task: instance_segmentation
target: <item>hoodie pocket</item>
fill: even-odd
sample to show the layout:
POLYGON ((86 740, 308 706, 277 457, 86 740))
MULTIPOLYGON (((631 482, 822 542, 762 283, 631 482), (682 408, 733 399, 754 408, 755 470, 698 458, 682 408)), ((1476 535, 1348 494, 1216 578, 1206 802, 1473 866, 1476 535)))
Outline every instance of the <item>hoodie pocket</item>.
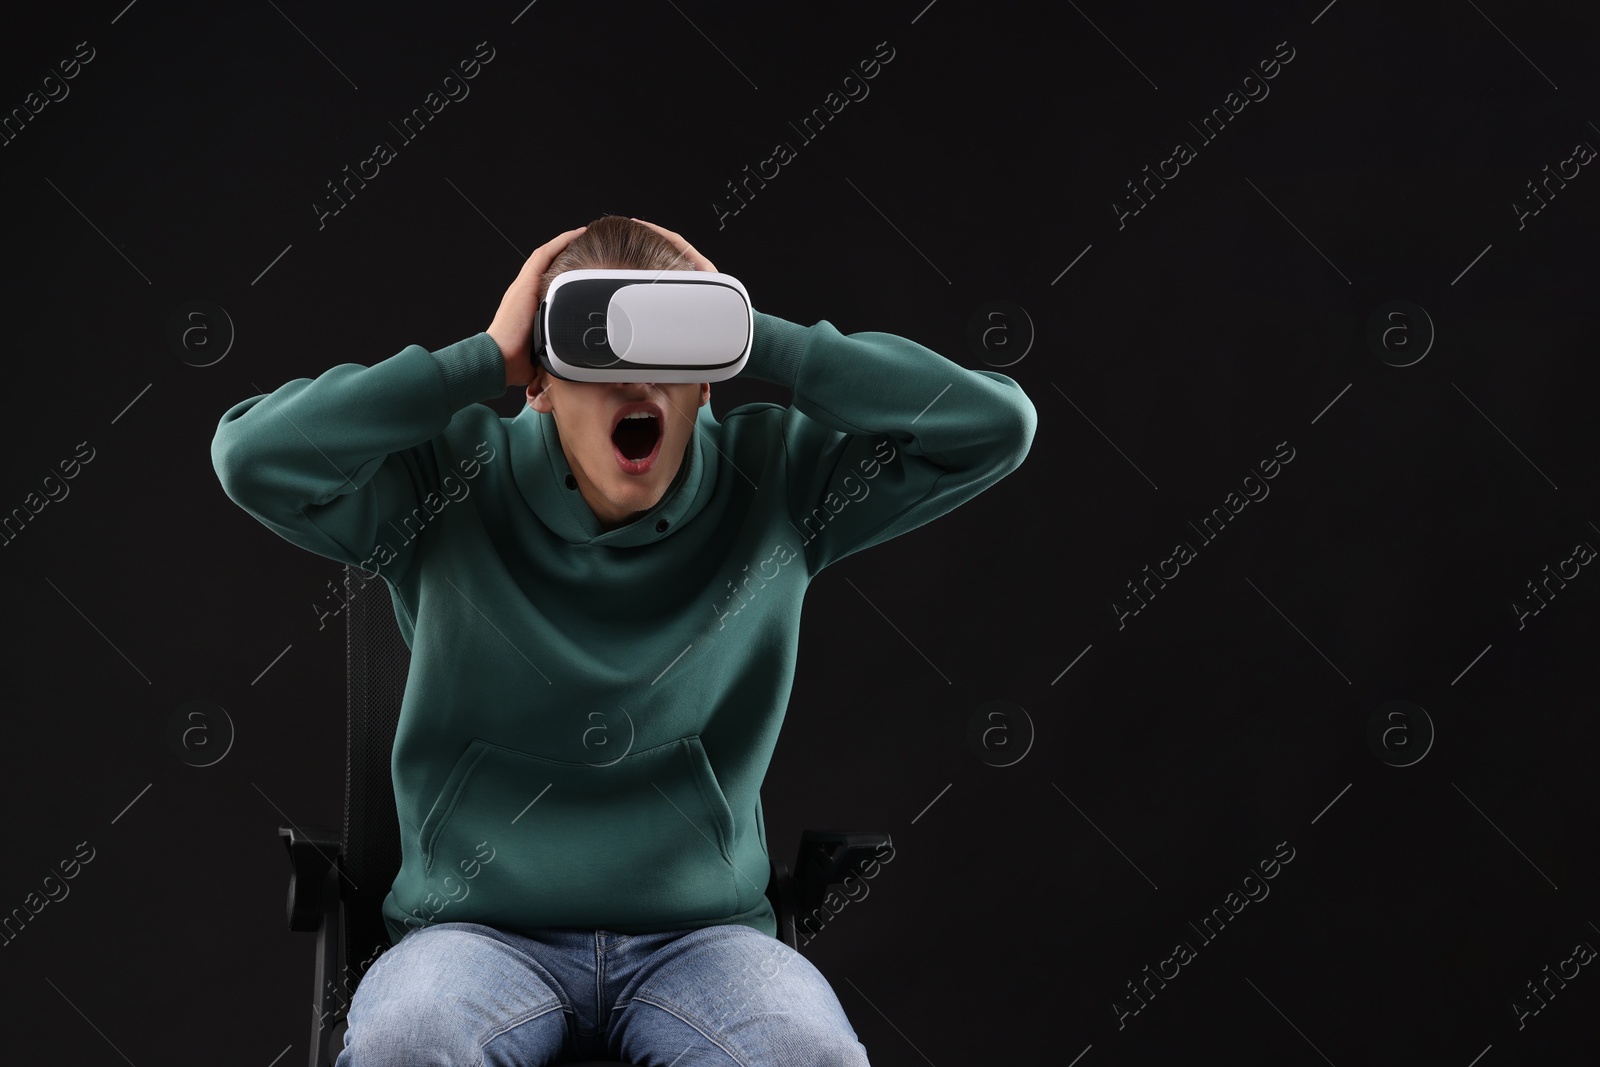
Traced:
POLYGON ((724 917, 738 911, 737 873, 731 861, 733 816, 698 736, 694 735, 631 753, 604 766, 552 760, 474 738, 458 759, 419 831, 427 880, 451 873, 458 860, 472 857, 483 841, 494 849, 495 862, 484 864, 471 885, 471 904, 451 916, 464 918, 467 910, 483 921, 521 928, 653 926, 724 917))

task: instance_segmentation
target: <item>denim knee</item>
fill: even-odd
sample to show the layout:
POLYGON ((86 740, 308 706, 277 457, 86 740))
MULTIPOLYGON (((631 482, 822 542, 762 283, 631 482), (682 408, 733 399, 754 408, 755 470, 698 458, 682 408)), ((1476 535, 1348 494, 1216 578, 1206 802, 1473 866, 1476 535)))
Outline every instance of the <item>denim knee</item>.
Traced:
POLYGON ((661 946, 663 964, 643 969, 637 985, 623 991, 634 1006, 625 1011, 635 1047, 689 1049, 678 1067, 729 1067, 733 1062, 779 1067, 865 1067, 867 1056, 830 984, 813 963, 796 950, 747 926, 731 924, 695 929, 661 946))
POLYGON ((347 1019, 348 1029, 335 1067, 430 1067, 484 1062, 486 1048, 497 1040, 508 1051, 555 1052, 563 1045, 567 1027, 562 1000, 503 943, 466 928, 440 926, 411 933, 377 960, 356 988, 347 1019))
POLYGON ((437 1067, 478 1062, 481 1055, 481 1044, 470 1022, 470 1013, 461 1010, 458 1002, 429 993, 422 986, 410 985, 379 993, 363 984, 356 991, 347 1020, 344 1049, 337 1058, 336 1067, 437 1067))
POLYGON ((786 1058, 781 1062, 787 1067, 869 1067, 869 1061, 864 1046, 852 1032, 821 1021, 799 1018, 778 1030, 775 1043, 796 1051, 792 1058, 786 1058))

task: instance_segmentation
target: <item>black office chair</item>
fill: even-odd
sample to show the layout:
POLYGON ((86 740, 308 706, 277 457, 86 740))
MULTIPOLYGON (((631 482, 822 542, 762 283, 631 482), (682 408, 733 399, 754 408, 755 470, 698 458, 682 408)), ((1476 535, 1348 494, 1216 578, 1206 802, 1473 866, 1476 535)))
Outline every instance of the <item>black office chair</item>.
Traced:
MULTIPOLYGON (((400 868, 401 853, 390 763, 410 654, 399 632, 387 586, 374 575, 347 564, 344 571, 347 666, 347 758, 343 833, 321 825, 279 827, 291 863, 287 910, 290 930, 317 934, 309 1067, 332 1067, 344 1044, 347 1009, 363 974, 390 943, 380 907, 400 868)), ((820 910, 827 891, 855 873, 889 837, 886 833, 807 830, 802 835, 794 874, 774 859, 766 894, 777 916, 781 941, 798 951, 797 922, 814 914, 824 922, 828 914, 820 910)), ((634 1067, 618 1060, 574 1062, 568 1067, 634 1067)))

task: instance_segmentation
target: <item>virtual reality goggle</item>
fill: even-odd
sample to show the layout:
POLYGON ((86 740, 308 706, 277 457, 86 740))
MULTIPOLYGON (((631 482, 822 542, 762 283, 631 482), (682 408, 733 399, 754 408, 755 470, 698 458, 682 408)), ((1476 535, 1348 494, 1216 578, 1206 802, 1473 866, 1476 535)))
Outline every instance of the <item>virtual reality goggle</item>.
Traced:
POLYGON ((720 381, 735 377, 745 366, 753 344, 753 309, 743 284, 728 274, 694 270, 621 270, 575 269, 558 274, 541 301, 533 325, 533 351, 538 362, 554 377, 571 381, 676 383, 720 381))

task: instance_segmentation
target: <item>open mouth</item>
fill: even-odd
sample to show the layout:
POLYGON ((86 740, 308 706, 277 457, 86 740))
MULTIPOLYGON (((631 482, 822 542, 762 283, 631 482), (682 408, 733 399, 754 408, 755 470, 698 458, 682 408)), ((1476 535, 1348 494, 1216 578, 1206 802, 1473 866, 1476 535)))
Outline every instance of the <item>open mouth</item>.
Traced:
POLYGON ((660 417, 652 411, 636 411, 624 416, 617 424, 612 435, 613 449, 622 471, 632 474, 642 474, 649 471, 657 458, 664 435, 660 417))

